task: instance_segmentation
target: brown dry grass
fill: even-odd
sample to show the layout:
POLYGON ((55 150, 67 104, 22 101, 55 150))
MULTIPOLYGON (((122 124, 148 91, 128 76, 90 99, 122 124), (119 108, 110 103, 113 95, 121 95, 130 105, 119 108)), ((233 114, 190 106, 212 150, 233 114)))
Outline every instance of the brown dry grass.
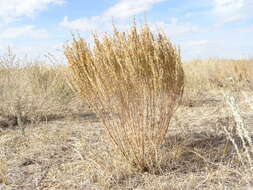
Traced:
MULTIPOLYGON (((203 99, 207 93, 210 95, 214 92, 221 92, 225 90, 233 91, 244 90, 253 90, 253 59, 245 60, 221 59, 208 59, 206 60, 196 60, 189 62, 183 64, 185 75, 186 82, 185 83, 185 91, 183 100, 183 104, 189 105, 205 103, 203 99)), ((215 95, 211 101, 217 101, 215 95)))
POLYGON ((74 43, 66 48, 65 54, 67 58, 74 77, 76 86, 80 93, 101 120, 117 149, 130 165, 137 169, 150 171, 161 167, 162 157, 160 154, 160 148, 168 131, 171 118, 177 108, 182 96, 184 85, 184 74, 182 69, 180 55, 178 51, 163 33, 153 34, 148 25, 143 26, 139 31, 134 23, 129 32, 123 33, 114 28, 114 32, 111 36, 106 34, 102 36, 102 41, 94 35, 94 47, 90 48, 86 41, 81 38, 77 40, 74 39, 74 43))
POLYGON ((74 97, 72 91, 66 82, 65 73, 66 67, 60 66, 54 66, 46 65, 42 62, 37 62, 35 63, 18 59, 9 51, 7 54, 0 58, 0 89, 1 87, 0 96, 0 118, 2 118, 1 125, 6 127, 20 125, 20 126, 25 123, 35 123, 42 120, 44 121, 49 120, 61 113, 63 114, 69 110, 68 105, 74 97))
POLYGON ((248 87, 252 85, 253 77, 252 78, 253 68, 253 59, 245 60, 221 59, 208 59, 206 60, 196 60, 183 64, 185 70, 188 82, 187 81, 188 87, 194 88, 198 87, 202 89, 205 88, 228 88, 235 87, 236 84, 239 87, 244 87, 248 86, 248 87))
MULTIPOLYGON (((124 162, 117 157, 114 151, 108 144, 110 140, 99 122, 80 117, 75 119, 69 118, 59 121, 53 121, 35 126, 27 126, 26 132, 25 136, 15 130, 6 130, 0 133, 0 159, 1 163, 0 174, 1 178, 0 189, 6 190, 13 189, 33 190, 34 189, 57 189, 61 190, 76 189, 147 189, 160 189, 165 190, 169 189, 182 190, 198 189, 200 190, 225 189, 250 190, 250 185, 253 181, 252 171, 246 161, 243 165, 237 154, 236 150, 224 131, 222 127, 226 126, 228 130, 235 125, 232 115, 221 102, 220 107, 214 104, 197 107, 182 107, 177 113, 171 124, 170 132, 163 147, 167 159, 162 173, 152 173, 133 171, 124 162)), ((242 97, 239 104, 247 128, 252 132, 253 111, 250 112, 242 97)), ((239 148, 240 154, 243 160, 247 161, 247 156, 242 144, 242 142, 238 136, 233 136, 239 148)), ((252 91, 251 93, 249 97, 253 97, 252 91)))
POLYGON ((200 60, 195 63, 183 64, 186 78, 184 99, 184 103, 172 118, 169 132, 162 147, 165 158, 162 170, 156 173, 141 172, 133 170, 115 152, 110 145, 110 140, 101 123, 93 113, 87 112, 79 99, 73 95, 66 82, 58 72, 65 67, 38 66, 28 66, 22 69, 5 58, 1 58, 0 77, 0 106, 1 110, 0 117, 0 190, 60 190, 103 189, 186 190, 211 190, 216 189, 249 190, 253 189, 252 151, 253 121, 252 60, 200 60), (15 102, 19 102, 24 113, 30 118, 52 114, 59 115, 63 114, 63 118, 46 122, 24 123, 26 129, 24 134, 17 128, 12 128, 8 125, 3 127, 4 116, 12 114, 16 117, 17 109, 15 102), (212 77, 221 82, 222 86, 209 80, 212 77), (225 82, 225 78, 233 76, 233 80, 225 82), (230 67, 230 63, 236 65, 237 69, 230 67), (47 105, 37 106, 40 101, 47 105), (23 97, 22 101, 16 97, 23 97), (46 91, 50 97, 46 95, 46 91))

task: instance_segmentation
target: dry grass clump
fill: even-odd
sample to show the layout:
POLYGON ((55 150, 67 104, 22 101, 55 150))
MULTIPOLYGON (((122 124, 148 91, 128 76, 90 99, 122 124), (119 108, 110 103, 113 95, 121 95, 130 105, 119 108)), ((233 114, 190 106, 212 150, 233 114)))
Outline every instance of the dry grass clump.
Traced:
POLYGON ((47 66, 42 63, 36 62, 35 64, 28 61, 18 59, 9 51, 7 54, 0 58, 0 89, 1 87, 0 96, 0 127, 6 127, 19 125, 20 126, 25 123, 36 122, 42 120, 47 120, 47 118, 62 112, 66 109, 66 104, 70 101, 73 96, 73 93, 67 84, 60 67, 47 66))
POLYGON ((112 36, 105 34, 101 40, 94 34, 94 47, 90 47, 83 38, 74 39, 74 43, 66 48, 65 54, 67 58, 74 75, 76 87, 101 120, 103 124, 117 148, 129 163, 136 168, 143 170, 149 170, 159 167, 161 160, 160 149, 168 130, 172 116, 178 106, 182 96, 184 84, 184 74, 181 65, 181 61, 179 51, 171 43, 164 33, 152 34, 148 26, 144 25, 139 31, 134 24, 130 31, 126 33, 118 32, 116 27, 112 36))
POLYGON ((234 134, 229 133, 226 128, 224 128, 230 140, 233 144, 235 148, 237 154, 240 161, 243 165, 249 165, 251 170, 253 170, 253 158, 252 160, 253 152, 253 142, 252 138, 251 133, 246 127, 246 125, 241 113, 238 107, 235 97, 231 95, 227 94, 226 95, 226 101, 227 105, 233 116, 236 124, 233 131, 234 134), (244 154, 243 156, 239 150, 240 149, 234 138, 232 137, 237 136, 238 136, 244 150, 243 152, 244 154))

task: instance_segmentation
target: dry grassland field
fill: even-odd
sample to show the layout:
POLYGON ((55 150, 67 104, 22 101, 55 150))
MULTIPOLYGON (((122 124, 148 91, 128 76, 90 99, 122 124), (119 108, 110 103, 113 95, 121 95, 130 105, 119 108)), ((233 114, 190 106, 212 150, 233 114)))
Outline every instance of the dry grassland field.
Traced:
POLYGON ((102 39, 94 36, 94 47, 88 46, 83 38, 76 38, 64 48, 68 65, 54 65, 38 61, 32 62, 18 58, 10 51, 0 57, 0 190, 138 190, 253 190, 253 60, 211 59, 182 62, 178 49, 174 47, 164 34, 152 33, 147 25, 138 30, 134 24, 127 34, 115 31, 113 35, 104 35, 102 39))

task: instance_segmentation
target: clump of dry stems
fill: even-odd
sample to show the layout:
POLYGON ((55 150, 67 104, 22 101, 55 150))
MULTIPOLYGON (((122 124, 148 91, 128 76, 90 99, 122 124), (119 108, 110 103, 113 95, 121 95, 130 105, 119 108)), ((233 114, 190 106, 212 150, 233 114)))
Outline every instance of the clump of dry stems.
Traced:
MULTIPOLYGON (((253 151, 253 144, 251 135, 250 131, 246 128, 246 125, 243 118, 236 101, 235 97, 227 93, 226 95, 225 93, 226 102, 230 111, 231 111, 233 116, 235 120, 236 126, 235 124, 234 133, 236 134, 229 134, 229 132, 224 128, 230 140, 233 144, 235 148, 236 152, 241 163, 244 164, 248 163, 250 167, 251 171, 253 168, 253 163, 252 159, 253 151), (242 143, 243 148, 246 154, 246 159, 243 159, 244 156, 242 155, 241 154, 239 150, 240 150, 237 144, 233 138, 232 135, 238 135, 242 143)), ((248 98, 248 96, 244 93, 245 98, 248 98)))
POLYGON ((155 35, 151 32, 149 27, 145 24, 139 31, 134 23, 129 32, 119 32, 115 27, 113 35, 104 34, 102 41, 94 34, 94 47, 90 47, 85 40, 81 38, 75 39, 72 45, 66 47, 65 54, 68 60, 69 65, 72 70, 76 86, 80 93, 102 121, 112 140, 120 152, 130 164, 136 168, 143 170, 149 170, 158 166, 161 160, 159 155, 159 151, 169 127, 171 118, 180 102, 182 96, 184 84, 184 74, 181 65, 180 53, 171 43, 164 33, 159 33, 155 35))

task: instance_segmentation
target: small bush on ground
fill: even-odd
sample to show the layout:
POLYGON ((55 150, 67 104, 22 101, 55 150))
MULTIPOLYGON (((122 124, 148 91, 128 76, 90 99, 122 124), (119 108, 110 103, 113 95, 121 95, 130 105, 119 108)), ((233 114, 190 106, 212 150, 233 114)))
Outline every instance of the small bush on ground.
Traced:
POLYGON ((80 38, 74 40, 73 44, 66 47, 65 55, 72 70, 75 84, 80 93, 102 121, 112 140, 123 157, 133 166, 141 170, 151 170, 160 166, 161 159, 160 150, 170 125, 170 121, 172 116, 179 104, 183 93, 184 81, 184 76, 179 51, 171 43, 164 33, 152 34, 148 25, 144 25, 139 31, 134 23, 129 33, 121 33, 115 28, 112 36, 105 34, 101 41, 98 36, 94 35, 94 47, 90 47, 84 39, 80 38))

